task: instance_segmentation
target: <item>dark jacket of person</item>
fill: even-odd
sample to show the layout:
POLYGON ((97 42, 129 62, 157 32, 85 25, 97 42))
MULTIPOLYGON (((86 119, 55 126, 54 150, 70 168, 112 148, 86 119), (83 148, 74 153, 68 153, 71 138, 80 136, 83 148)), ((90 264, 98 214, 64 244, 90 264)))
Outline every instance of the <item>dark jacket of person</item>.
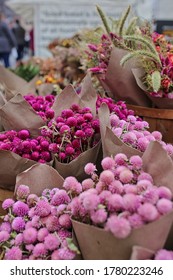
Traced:
POLYGON ((0 51, 1 53, 5 52, 6 53, 11 52, 11 49, 14 47, 16 47, 16 41, 14 35, 6 23, 2 21, 0 21, 0 51))
POLYGON ((18 23, 16 23, 16 25, 13 29, 13 30, 17 43, 18 47, 20 45, 25 45, 25 29, 18 23))

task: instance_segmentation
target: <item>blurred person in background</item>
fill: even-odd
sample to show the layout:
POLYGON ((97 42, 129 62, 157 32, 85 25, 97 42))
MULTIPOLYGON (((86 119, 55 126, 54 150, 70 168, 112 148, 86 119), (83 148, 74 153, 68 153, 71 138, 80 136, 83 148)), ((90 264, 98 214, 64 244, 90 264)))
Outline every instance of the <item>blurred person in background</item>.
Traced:
POLYGON ((15 48, 17 44, 16 41, 15 37, 13 33, 10 29, 8 25, 6 24, 4 15, 1 12, 0 15, 0 60, 2 60, 4 64, 5 67, 9 67, 9 57, 11 52, 13 48, 15 48))
POLYGON ((16 19, 15 25, 12 30, 13 30, 13 32, 15 36, 17 43, 17 61, 21 60, 23 58, 25 45, 25 30, 21 25, 19 19, 16 19))

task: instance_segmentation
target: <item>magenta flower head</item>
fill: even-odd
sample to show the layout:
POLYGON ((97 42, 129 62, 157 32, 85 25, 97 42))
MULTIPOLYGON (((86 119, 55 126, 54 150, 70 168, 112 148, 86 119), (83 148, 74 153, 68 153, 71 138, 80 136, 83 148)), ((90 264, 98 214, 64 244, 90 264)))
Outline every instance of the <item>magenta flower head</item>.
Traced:
POLYGON ((51 200, 51 204, 54 206, 58 206, 62 204, 65 204, 70 202, 70 198, 66 191, 62 189, 62 190, 57 191, 53 196, 51 200))
POLYGON ((118 194, 122 194, 124 190, 124 187, 122 183, 118 180, 114 180, 108 187, 108 189, 112 194, 117 193, 118 194))
POLYGON ((23 218, 21 217, 16 217, 12 222, 12 229, 18 232, 21 232, 25 227, 25 222, 23 218))
POLYGON ((13 199, 9 198, 7 199, 5 199, 2 204, 2 208, 5 210, 6 210, 12 207, 15 202, 13 199))
POLYGON ((57 216, 53 216, 51 215, 49 216, 48 216, 45 224, 47 229, 48 229, 49 233, 50 232, 58 231, 61 227, 59 223, 59 220, 57 216))
POLYGON ((124 209, 130 212, 135 212, 140 205, 140 199, 137 195, 130 193, 129 194, 125 194, 123 197, 123 201, 124 209))
POLYGON ((16 216, 20 216, 22 217, 28 214, 29 210, 29 208, 27 204, 21 201, 18 201, 13 204, 13 209, 12 207, 13 212, 16 216))
POLYGON ((93 163, 89 163, 85 165, 84 170, 87 175, 91 175, 97 170, 95 165, 93 163))
POLYGON ((51 207, 49 203, 47 201, 43 200, 40 199, 37 203, 35 207, 35 215, 42 217, 45 217, 49 215, 51 211, 51 207))
POLYGON ((142 217, 145 222, 151 222, 157 219, 159 215, 159 214, 156 207, 150 203, 146 203, 148 202, 145 203, 138 208, 138 214, 142 217))
POLYGON ((45 248, 51 251, 52 251, 58 248, 60 244, 60 240, 58 238, 55 234, 48 234, 45 238, 44 242, 45 248))
POLYGON ((154 260, 173 260, 173 251, 169 251, 165 249, 160 249, 155 255, 154 260))
POLYGON ((10 222, 6 222, 4 221, 0 226, 0 231, 8 231, 6 232, 11 233, 11 223, 10 222))
POLYGON ((25 185, 19 185, 17 188, 16 194, 18 198, 19 199, 23 199, 27 198, 28 194, 29 196, 30 191, 29 187, 25 185))
POLYGON ((23 235, 24 234, 20 233, 16 235, 15 240, 14 242, 16 246, 20 246, 23 242, 23 235))
POLYGON ((22 258, 22 253, 21 249, 17 246, 12 247, 11 249, 9 249, 6 251, 4 259, 7 260, 21 260, 22 258))
POLYGON ((99 209, 97 210, 92 212, 91 215, 91 219, 94 224, 104 224, 106 222, 108 214, 105 209, 99 209))
POLYGON ((113 158, 109 157, 105 157, 102 161, 101 164, 103 169, 105 170, 109 169, 113 169, 115 165, 115 162, 113 158))
POLYGON ((159 186, 161 187, 157 188, 157 192, 159 196, 159 198, 165 198, 171 200, 173 196, 171 190, 164 186, 159 186))
POLYGON ((131 156, 129 162, 130 160, 130 164, 131 164, 133 168, 137 169, 137 170, 142 168, 142 163, 143 165, 142 158, 139 156, 131 156))
POLYGON ((35 194, 29 194, 27 198, 27 203, 29 207, 31 207, 35 206, 37 202, 39 199, 37 195, 35 194))
POLYGON ((28 227, 30 228, 24 230, 23 233, 23 239, 26 244, 33 244, 37 239, 37 230, 35 228, 31 227, 28 227))
POLYGON ((10 237, 10 235, 7 231, 3 230, 1 231, 0 232, 0 243, 6 242, 10 237))
POLYGON ((121 173, 120 171, 119 177, 120 181, 125 184, 130 183, 131 182, 133 178, 133 173, 128 169, 123 170, 121 173))
POLYGON ((96 194, 89 193, 89 194, 85 196, 83 200, 83 204, 84 208, 88 211, 96 210, 100 202, 100 199, 98 195, 96 194))
POLYGON ((144 226, 144 221, 143 219, 139 214, 135 213, 130 216, 128 216, 128 221, 129 221, 132 228, 138 228, 142 226, 143 224, 144 226))
POLYGON ((37 243, 34 247, 32 252, 34 257, 38 258, 43 257, 47 254, 47 249, 46 249, 44 244, 42 243, 37 243))
POLYGON ((106 185, 109 186, 114 180, 114 175, 112 171, 108 170, 105 170, 101 172, 100 177, 100 181, 106 185))
POLYGON ((118 153, 120 154, 115 155, 114 159, 116 164, 119 165, 125 165, 127 163, 128 159, 126 155, 122 153, 118 153))
POLYGON ((41 227, 38 231, 37 237, 38 241, 43 242, 45 238, 49 233, 48 229, 44 227, 42 229, 41 227))
POLYGON ((23 140, 24 140, 30 137, 30 132, 27 130, 20 130, 18 133, 18 137, 22 139, 23 140))
POLYGON ((173 208, 173 204, 172 201, 169 200, 164 198, 160 198, 162 199, 159 199, 156 205, 158 210, 161 214, 165 214, 170 212, 173 208))
POLYGON ((131 227, 129 221, 127 219, 118 217, 115 215, 113 215, 109 217, 105 226, 105 230, 110 231, 116 238, 123 239, 127 238, 130 235, 131 231, 131 227))
POLYGON ((82 190, 85 191, 86 190, 94 187, 94 183, 92 179, 90 178, 83 180, 82 183, 82 190))
POLYGON ((59 223, 62 227, 66 229, 70 229, 72 225, 70 216, 68 215, 70 214, 65 214, 67 213, 63 214, 59 217, 59 223))
POLYGON ((62 248, 61 247, 58 251, 59 257, 61 260, 70 260, 74 259, 76 255, 75 252, 72 251, 66 247, 62 248))

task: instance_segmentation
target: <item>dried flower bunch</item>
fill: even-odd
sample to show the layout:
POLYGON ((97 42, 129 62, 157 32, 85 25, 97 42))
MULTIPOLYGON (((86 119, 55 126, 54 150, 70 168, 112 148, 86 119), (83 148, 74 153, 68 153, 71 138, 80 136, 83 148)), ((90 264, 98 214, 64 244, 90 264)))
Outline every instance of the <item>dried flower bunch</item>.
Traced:
POLYGON ((67 210, 68 204, 71 199, 67 192, 61 189, 55 188, 51 190, 47 189, 44 190, 41 196, 37 196, 36 194, 31 194, 28 186, 24 185, 20 185, 17 189, 17 199, 5 199, 2 205, 3 209, 7 211, 7 214, 3 217, 3 221, 0 227, 0 237, 1 259, 10 260, 43 260, 69 260, 74 259, 77 253, 79 253, 72 241, 72 227, 70 217, 67 210))
POLYGON ((111 232, 116 237, 122 239, 128 237, 132 230, 154 221, 171 211, 173 207, 172 196, 171 190, 164 186, 155 186, 151 175, 143 171, 142 167, 143 163, 142 158, 138 156, 133 156, 129 158, 124 154, 120 153, 113 158, 111 157, 107 157, 102 160, 102 166, 103 170, 98 177, 96 173, 96 168, 92 163, 88 163, 85 167, 85 172, 91 177, 81 182, 81 191, 79 188, 79 182, 73 177, 67 177, 64 182, 63 187, 68 191, 74 192, 78 191, 79 195, 73 198, 69 205, 72 217, 78 221, 99 227, 111 232))

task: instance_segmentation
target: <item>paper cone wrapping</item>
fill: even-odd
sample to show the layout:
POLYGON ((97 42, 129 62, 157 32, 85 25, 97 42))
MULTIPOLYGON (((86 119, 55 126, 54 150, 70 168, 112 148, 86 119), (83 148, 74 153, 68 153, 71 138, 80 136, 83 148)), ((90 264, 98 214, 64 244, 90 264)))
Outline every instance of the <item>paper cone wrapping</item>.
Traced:
POLYGON ((133 246, 132 251, 132 253, 130 259, 133 260, 147 260, 152 259, 155 253, 155 252, 146 248, 145 248, 138 246, 133 246))
POLYGON ((22 95, 30 93, 35 93, 35 87, 32 80, 29 83, 23 79, 1 65, 0 66, 0 83, 4 84, 11 90, 15 90, 16 92, 20 92, 22 95))
POLYGON ((152 102, 153 105, 158 108, 163 109, 173 109, 173 100, 169 98, 164 98, 151 96, 147 90, 146 86, 142 83, 142 78, 145 74, 144 70, 141 68, 136 68, 132 69, 132 72, 136 81, 137 85, 141 88, 152 102))
POLYGON ((151 250, 156 251, 163 248, 166 239, 169 233, 172 224, 173 218, 173 211, 168 214, 163 216, 156 221, 152 222, 132 231, 131 235, 125 239, 118 239, 111 234, 111 233, 99 228, 78 222, 73 220, 72 223, 78 242, 80 250, 84 259, 87 260, 129 260, 131 255, 132 246, 136 245, 144 247, 149 247, 151 250))
POLYGON ((81 93, 77 94, 74 88, 71 84, 65 87, 65 89, 61 91, 61 92, 55 99, 55 101, 52 107, 52 108, 55 112, 55 117, 60 115, 61 113, 64 109, 68 109, 70 108, 72 104, 78 104, 81 108, 86 107, 90 107, 93 115, 95 116, 96 114, 96 106, 97 94, 94 88, 93 89, 91 78, 89 73, 88 73, 83 80, 81 91, 81 93))
POLYGON ((104 79, 100 78, 98 80, 102 79, 102 85, 105 89, 106 90, 108 95, 113 98, 117 101, 121 100, 125 101, 129 104, 130 104, 149 107, 151 103, 149 99, 143 91, 139 88, 131 71, 132 65, 130 62, 126 63, 126 64, 123 68, 120 64, 120 62, 123 57, 123 56, 127 54, 127 51, 121 49, 115 48, 113 48, 110 59, 107 71, 104 79))
POLYGON ((143 153, 129 146, 119 139, 113 132, 110 127, 111 127, 110 122, 110 112, 108 107, 106 103, 102 104, 98 111, 99 118, 100 122, 101 140, 102 141, 103 157, 110 156, 114 156, 118 153, 124 153, 129 157, 133 155, 137 155, 142 156, 143 153))
POLYGON ((38 136, 40 133, 40 127, 44 126, 46 124, 45 123, 42 119, 34 110, 30 104, 25 100, 21 94, 17 94, 13 97, 0 108, 0 113, 1 123, 3 126, 5 130, 10 130, 14 129, 15 130, 28 129, 30 132, 32 136, 38 136))
POLYGON ((90 162, 96 165, 97 166, 98 164, 98 170, 99 168, 99 160, 98 162, 99 155, 101 152, 101 142, 100 142, 92 148, 81 154, 75 159, 73 160, 69 163, 62 163, 57 160, 56 156, 55 156, 53 164, 53 166, 63 178, 65 178, 69 176, 73 176, 77 178, 80 182, 85 179, 89 177, 88 176, 84 171, 84 168, 86 164, 90 162))
POLYGON ((16 180, 16 176, 20 173, 37 163, 35 161, 29 160, 18 155, 12 152, 3 150, 0 150, 0 187, 1 189, 14 190, 14 188, 16 180))
POLYGON ((30 193, 35 193, 33 194, 41 195, 42 191, 46 188, 52 189, 55 188, 62 188, 62 187, 64 180, 58 173, 54 168, 45 164, 39 164, 37 163, 32 166, 25 171, 17 175, 16 179, 15 192, 17 187, 22 184, 26 185, 30 187, 30 193))

